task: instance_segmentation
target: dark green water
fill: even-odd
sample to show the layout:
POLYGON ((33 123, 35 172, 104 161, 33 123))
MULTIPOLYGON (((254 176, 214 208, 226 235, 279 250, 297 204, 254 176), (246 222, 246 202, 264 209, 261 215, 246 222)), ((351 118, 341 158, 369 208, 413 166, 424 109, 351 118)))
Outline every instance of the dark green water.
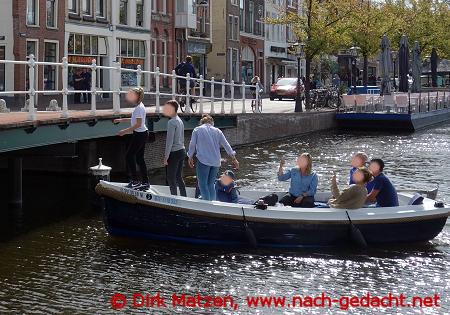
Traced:
MULTIPOLYGON (((350 314, 450 314, 450 227, 448 222, 441 234, 429 244, 419 246, 379 248, 366 251, 335 249, 306 249, 297 251, 245 250, 193 247, 133 240, 113 239, 106 234, 99 213, 89 210, 85 178, 68 179, 26 176, 27 193, 24 213, 12 215, 2 206, 0 253, 0 314, 102 314, 115 313, 108 302, 116 291, 130 296, 136 292, 157 293, 169 297, 174 293, 199 293, 207 295, 232 295, 239 304, 239 313, 276 314, 347 314, 337 307, 322 309, 287 309, 277 308, 249 309, 241 305, 247 295, 316 295, 324 292, 333 297, 344 295, 384 295, 390 292, 397 294, 404 293, 407 297, 440 294, 440 308, 380 308, 376 309, 356 308, 350 310, 350 314)), ((440 190, 439 198, 450 202, 450 124, 427 131, 396 136, 387 135, 343 134, 327 132, 237 150, 243 168, 237 173, 242 186, 270 189, 287 186, 276 181, 275 174, 279 158, 284 155, 291 165, 299 152, 308 151, 314 156, 316 170, 320 176, 320 187, 327 188, 332 170, 338 171, 341 183, 345 182, 348 171, 348 161, 352 152, 364 150, 371 156, 381 157, 387 161, 386 172, 398 187, 431 188, 439 184, 440 190)), ((232 314, 232 309, 199 309, 171 308, 157 310, 124 308, 123 313, 232 314)), ((156 176, 154 181, 161 182, 161 176, 156 176)))

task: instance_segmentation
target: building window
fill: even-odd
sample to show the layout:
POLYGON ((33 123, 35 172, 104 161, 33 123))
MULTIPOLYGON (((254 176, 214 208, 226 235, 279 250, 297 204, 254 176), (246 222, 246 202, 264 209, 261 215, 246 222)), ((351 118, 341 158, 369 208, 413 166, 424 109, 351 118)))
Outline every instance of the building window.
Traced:
POLYGON ((231 4, 237 6, 239 5, 239 0, 231 0, 231 4))
MULTIPOLYGON (((44 65, 44 90, 56 90, 57 86, 57 70, 56 66, 48 65, 44 65)), ((57 62, 58 56, 58 44, 53 42, 45 42, 44 53, 44 62, 57 62)))
POLYGON ((151 10, 153 12, 157 12, 157 0, 152 0, 151 7, 152 5, 151 10))
POLYGON ((101 18, 105 18, 105 1, 103 0, 97 0, 96 3, 96 16, 101 18))
POLYGON ((76 34, 70 33, 68 41, 68 54, 71 55, 96 56, 101 55, 106 55, 106 39, 103 37, 87 35, 76 34))
POLYGON ((247 21, 248 23, 246 31, 249 33, 253 33, 254 25, 254 2, 252 1, 251 0, 248 4, 248 17, 247 21))
POLYGON ((229 34, 229 38, 232 40, 234 40, 234 24, 233 17, 234 16, 230 15, 228 17, 228 24, 229 34))
MULTIPOLYGON (((5 86, 6 79, 5 81, 5 64, 0 64, 0 91, 5 91, 6 87, 5 86)), ((6 56, 5 51, 5 46, 0 46, 0 60, 5 60, 6 56)))
POLYGON ((68 10, 70 13, 74 13, 77 14, 78 12, 78 0, 70 0, 66 1, 68 2, 68 10))
MULTIPOLYGON (((116 43, 121 46, 117 48, 120 53, 121 67, 127 69, 132 69, 136 70, 139 64, 144 71, 145 57, 146 56, 145 49, 145 41, 132 40, 122 39, 116 43)), ((137 79, 137 74, 133 72, 122 71, 121 78, 122 86, 134 86, 138 85, 137 79)), ((144 85, 144 76, 141 77, 142 81, 138 84, 140 85, 144 85)))
POLYGON ((128 0, 120 0, 120 4, 119 19, 119 23, 125 25, 129 24, 128 23, 128 0))
MULTIPOLYGON (((31 55, 35 56, 36 59, 38 55, 38 41, 36 40, 27 40, 27 58, 31 55)), ((30 86, 29 78, 29 74, 28 67, 25 68, 25 73, 26 83, 25 81, 26 90, 29 90, 30 86)), ((38 76, 38 67, 36 67, 35 76, 35 84, 36 84, 38 76)))
POLYGON ((92 14, 92 6, 91 0, 82 0, 82 11, 83 15, 91 16, 92 14))
POLYGON ((27 0, 27 25, 29 25, 33 26, 38 25, 38 6, 37 1, 39 0, 27 0))
POLYGON ((136 0, 136 26, 142 27, 143 26, 144 12, 144 5, 143 0, 136 0))
POLYGON ((244 15, 245 11, 244 0, 240 0, 240 31, 244 31, 244 24, 245 20, 244 15))
POLYGON ((57 27, 57 23, 56 18, 57 17, 56 10, 56 0, 47 0, 46 3, 46 19, 47 27, 51 28, 55 28, 57 27))
POLYGON ((236 16, 234 18, 234 29, 233 29, 235 34, 234 35, 234 39, 238 41, 239 39, 239 18, 240 17, 236 16))

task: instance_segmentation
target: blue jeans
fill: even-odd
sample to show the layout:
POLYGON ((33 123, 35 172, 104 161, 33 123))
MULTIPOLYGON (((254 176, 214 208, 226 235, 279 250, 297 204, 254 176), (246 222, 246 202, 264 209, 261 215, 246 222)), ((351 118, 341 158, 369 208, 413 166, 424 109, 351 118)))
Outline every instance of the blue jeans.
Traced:
POLYGON ((210 166, 200 163, 202 162, 197 161, 196 170, 198 185, 200 190, 201 200, 207 200, 211 201, 216 199, 215 187, 214 185, 219 171, 219 167, 210 166))

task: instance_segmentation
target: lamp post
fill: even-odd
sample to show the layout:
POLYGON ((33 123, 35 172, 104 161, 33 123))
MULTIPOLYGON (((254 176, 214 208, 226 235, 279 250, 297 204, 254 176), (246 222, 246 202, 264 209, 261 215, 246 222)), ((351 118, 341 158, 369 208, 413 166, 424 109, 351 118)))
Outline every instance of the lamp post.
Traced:
POLYGON ((358 76, 356 72, 357 67, 356 66, 357 61, 358 53, 360 49, 359 47, 354 46, 349 49, 350 50, 351 60, 351 74, 352 74, 351 78, 353 82, 353 94, 357 94, 357 82, 358 76))
POLYGON ((305 56, 304 47, 305 49, 305 44, 301 42, 296 42, 298 43, 293 44, 291 48, 293 51, 294 49, 297 59, 297 80, 296 93, 295 112, 301 112, 303 111, 302 100, 301 90, 302 76, 302 60, 305 56))
POLYGON ((393 64, 393 84, 394 90, 397 90, 396 75, 396 63, 398 55, 399 54, 395 51, 391 51, 391 57, 393 64))

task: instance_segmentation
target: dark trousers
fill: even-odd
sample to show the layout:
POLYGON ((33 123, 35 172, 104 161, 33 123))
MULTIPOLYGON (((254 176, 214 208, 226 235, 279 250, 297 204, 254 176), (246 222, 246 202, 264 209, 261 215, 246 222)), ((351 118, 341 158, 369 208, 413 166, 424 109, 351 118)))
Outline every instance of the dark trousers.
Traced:
POLYGON ((309 196, 307 197, 303 197, 302 201, 299 203, 295 203, 294 200, 298 197, 296 197, 289 193, 286 194, 286 195, 281 198, 279 202, 284 205, 287 206, 295 207, 308 208, 313 208, 314 206, 314 197, 309 196))
POLYGON ((177 151, 171 152, 168 159, 168 164, 166 167, 166 176, 167 182, 170 188, 171 195, 177 195, 177 185, 179 188, 181 196, 186 196, 186 189, 183 177, 184 161, 186 157, 186 153, 185 148, 177 151))
POLYGON ((83 102, 86 103, 90 103, 91 101, 91 94, 89 93, 82 93, 83 98, 83 102))
POLYGON ((132 181, 138 181, 137 176, 136 164, 138 165, 140 170, 142 181, 144 184, 149 182, 146 164, 144 158, 145 148, 148 138, 148 131, 143 132, 133 132, 127 151, 126 156, 126 161, 127 169, 129 176, 132 181))
MULTIPOLYGON (((81 93, 74 93, 74 103, 79 104, 81 101, 81 93)), ((76 91, 80 90, 79 88, 75 88, 76 91)))

